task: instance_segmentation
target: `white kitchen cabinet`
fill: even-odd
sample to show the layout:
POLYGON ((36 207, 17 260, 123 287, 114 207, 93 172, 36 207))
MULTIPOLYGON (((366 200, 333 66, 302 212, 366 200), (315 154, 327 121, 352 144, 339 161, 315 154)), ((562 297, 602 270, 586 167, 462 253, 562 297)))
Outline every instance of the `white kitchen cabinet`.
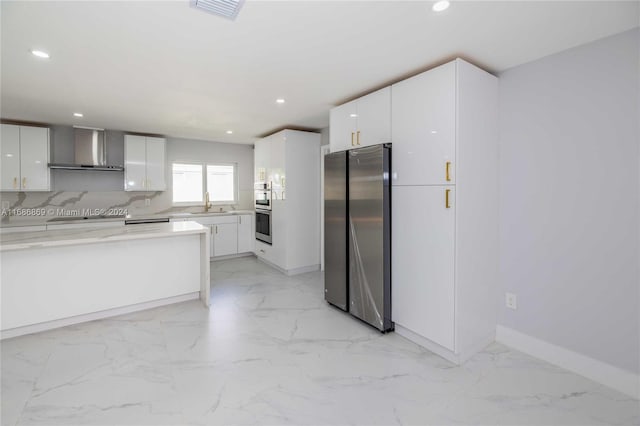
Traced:
MULTIPOLYGON (((236 254, 238 253, 238 225, 235 221, 232 223, 223 223, 212 225, 212 231, 211 229, 213 245, 212 250, 214 257, 236 254)), ((234 220, 238 218, 233 217, 234 220)))
POLYGON ((267 174, 271 156, 270 148, 269 144, 263 143, 256 143, 254 149, 254 164, 255 168, 254 175, 254 179, 256 183, 265 183, 269 181, 268 175, 267 174))
POLYGON ((1 191, 16 191, 20 189, 20 131, 19 126, 15 125, 1 124, 0 148, 1 162, 1 191))
POLYGON ((456 118, 456 80, 457 61, 453 61, 393 85, 392 114, 392 134, 393 146, 392 169, 392 185, 438 185, 455 183, 455 176, 453 168, 455 164, 456 118))
POLYGON ((331 152, 341 151, 361 147, 391 142, 392 138, 391 131, 391 87, 386 87, 345 104, 333 108, 330 113, 330 148, 331 152))
POLYGON ((238 215, 237 248, 237 253, 243 253, 252 252, 254 249, 255 233, 253 230, 253 215, 248 214, 246 215, 238 215))
POLYGON ((255 253, 258 258, 272 264, 276 264, 277 262, 275 258, 275 254, 272 245, 256 240, 254 246, 255 253))
POLYGON ((254 247, 255 235, 253 226, 254 214, 230 214, 222 215, 216 214, 211 216, 203 215, 198 215, 194 217, 189 217, 171 218, 171 222, 180 221, 193 221, 207 227, 211 233, 211 246, 210 251, 211 257, 250 253, 254 251, 254 247))
POLYGON ((144 136, 130 135, 125 135, 125 191, 145 191, 146 169, 146 139, 144 136))
POLYGON ((272 190, 272 200, 283 200, 286 194, 285 190, 286 180, 286 153, 285 149, 286 137, 272 137, 270 140, 270 149, 271 153, 269 166, 268 170, 269 178, 272 190))
POLYGON ((125 152, 124 156, 125 166, 125 191, 162 191, 166 190, 165 170, 165 157, 166 141, 162 138, 141 136, 137 135, 125 135, 125 152))
POLYGON ((335 152, 347 150, 354 146, 357 129, 357 106, 356 101, 352 101, 336 107, 330 110, 330 151, 335 152))
POLYGON ((454 297, 455 293, 454 272, 454 236, 455 230, 454 187, 438 186, 401 186, 393 188, 393 201, 395 210, 403 213, 392 216, 392 227, 393 231, 392 250, 394 261, 392 271, 392 286, 393 316, 394 321, 411 330, 452 351, 454 350, 454 297), (446 203, 447 191, 449 191, 449 209, 446 203))
POLYGON ((154 137, 146 137, 146 191, 162 191, 166 190, 165 171, 165 139, 154 137))
POLYGON ((3 124, 0 142, 0 151, 2 156, 1 165, 2 169, 0 186, 2 191, 50 191, 50 172, 48 167, 49 159, 49 128, 3 124))
POLYGON ((391 121, 391 87, 386 87, 377 91, 367 95, 357 100, 357 123, 358 129, 356 133, 355 143, 357 147, 362 147, 392 142, 391 121))
POLYGON ((254 163, 258 165, 265 164, 269 181, 273 183, 271 210, 271 245, 255 241, 254 252, 257 257, 288 274, 295 274, 319 269, 320 194, 320 134, 293 130, 285 130, 266 137, 256 142, 254 163))
POLYGON ((392 226, 392 314, 396 332, 457 364, 463 362, 494 339, 496 327, 496 304, 499 299, 497 283, 498 223, 497 78, 462 60, 457 60, 393 85, 392 226), (450 165, 447 181, 447 161, 450 165))

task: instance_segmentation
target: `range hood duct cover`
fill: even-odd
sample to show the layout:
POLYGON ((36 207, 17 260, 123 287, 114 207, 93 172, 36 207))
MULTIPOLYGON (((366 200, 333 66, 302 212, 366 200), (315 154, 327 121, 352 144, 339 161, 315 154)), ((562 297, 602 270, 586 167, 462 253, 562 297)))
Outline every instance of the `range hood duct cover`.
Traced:
POLYGON ((75 164, 59 163, 52 163, 48 165, 52 169, 79 170, 114 171, 121 171, 125 169, 121 166, 110 166, 106 164, 107 160, 106 151, 106 142, 104 129, 81 127, 74 127, 75 149, 75 164))
POLYGON ((105 133, 103 129, 76 128, 74 129, 75 139, 75 163, 79 165, 83 165, 98 166, 102 167, 106 166, 106 148, 105 133))

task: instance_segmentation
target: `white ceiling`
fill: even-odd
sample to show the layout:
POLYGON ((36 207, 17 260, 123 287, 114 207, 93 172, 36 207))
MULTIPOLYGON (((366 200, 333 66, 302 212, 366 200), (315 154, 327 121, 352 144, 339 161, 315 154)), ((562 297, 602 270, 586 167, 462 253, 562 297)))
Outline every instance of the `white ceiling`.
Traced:
POLYGON ((581 44, 639 26, 639 3, 635 1, 467 2, 453 0, 450 9, 439 15, 431 11, 432 2, 314 1, 247 1, 234 22, 189 7, 189 1, 97 2, 54 1, 32 2, 1 2, 1 117, 57 124, 75 124, 227 142, 252 143, 259 136, 288 125, 320 129, 327 126, 330 107, 455 56, 462 56, 494 73, 581 44), (49 60, 38 59, 28 52, 37 47, 52 54, 49 60), (76 110, 85 114, 82 120, 71 116, 76 110), (286 98, 285 105, 276 105, 275 98, 286 98))

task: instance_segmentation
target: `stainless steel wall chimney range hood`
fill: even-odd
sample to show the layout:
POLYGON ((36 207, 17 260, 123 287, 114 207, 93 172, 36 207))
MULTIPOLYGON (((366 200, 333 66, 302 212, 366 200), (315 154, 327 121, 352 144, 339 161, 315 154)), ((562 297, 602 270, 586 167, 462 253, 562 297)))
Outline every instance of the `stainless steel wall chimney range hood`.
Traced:
POLYGON ((74 126, 75 148, 75 163, 71 164, 63 163, 50 163, 48 168, 55 169, 78 170, 113 171, 124 171, 124 166, 111 166, 106 164, 106 142, 104 129, 93 128, 74 126))

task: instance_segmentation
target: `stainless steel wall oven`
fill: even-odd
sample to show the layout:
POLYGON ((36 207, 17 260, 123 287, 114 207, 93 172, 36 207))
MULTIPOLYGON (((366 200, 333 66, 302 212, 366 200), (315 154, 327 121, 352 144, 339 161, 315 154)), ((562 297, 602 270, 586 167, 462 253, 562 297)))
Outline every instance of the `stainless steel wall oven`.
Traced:
POLYGON ((256 209, 255 214, 255 235, 257 240, 264 242, 268 244, 272 244, 272 230, 271 211, 262 209, 256 209))

